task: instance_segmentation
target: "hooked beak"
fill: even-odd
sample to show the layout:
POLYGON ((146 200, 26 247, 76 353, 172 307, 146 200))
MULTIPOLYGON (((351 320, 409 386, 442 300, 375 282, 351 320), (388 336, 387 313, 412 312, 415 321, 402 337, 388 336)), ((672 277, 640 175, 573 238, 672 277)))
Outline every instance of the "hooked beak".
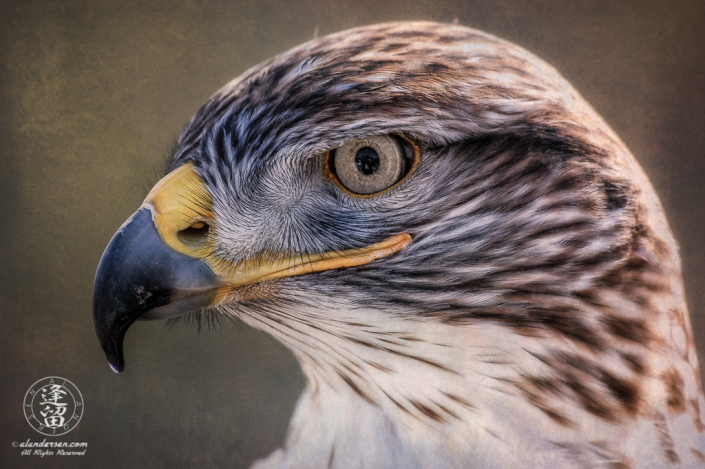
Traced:
POLYGON ((205 262, 179 253, 170 248, 162 241, 152 220, 152 213, 146 208, 142 208, 129 218, 113 237, 102 256, 95 279, 93 310, 97 336, 107 356, 110 367, 117 373, 124 370, 123 341, 128 328, 137 319, 159 319, 173 317, 210 305, 217 287, 221 286, 215 274, 205 262))

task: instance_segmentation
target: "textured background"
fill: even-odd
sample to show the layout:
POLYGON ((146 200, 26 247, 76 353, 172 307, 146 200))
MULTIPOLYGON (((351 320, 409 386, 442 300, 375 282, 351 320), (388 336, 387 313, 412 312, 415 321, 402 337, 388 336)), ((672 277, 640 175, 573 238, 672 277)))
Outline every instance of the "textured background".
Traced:
POLYGON ((705 185, 705 7, 702 1, 617 2, 397 0, 348 2, 301 0, 141 1, 3 1, 0 5, 0 360, 0 467, 242 467, 280 446, 303 380, 292 355, 266 336, 243 327, 199 334, 194 328, 142 322, 131 328, 126 341, 127 372, 117 377, 109 371, 94 334, 91 311, 92 283, 97 263, 112 234, 141 203, 185 123, 213 92, 252 65, 313 37, 359 25, 392 20, 435 20, 477 27, 521 45, 553 64, 590 102, 631 148, 660 194, 681 249, 688 300, 701 358, 705 362, 705 292, 702 287, 705 259, 702 243, 705 185), (88 441, 85 457, 21 457, 11 442, 44 439, 26 424, 22 411, 23 396, 33 382, 50 374, 65 377, 77 385, 85 399, 85 415, 77 428, 57 441, 88 441))

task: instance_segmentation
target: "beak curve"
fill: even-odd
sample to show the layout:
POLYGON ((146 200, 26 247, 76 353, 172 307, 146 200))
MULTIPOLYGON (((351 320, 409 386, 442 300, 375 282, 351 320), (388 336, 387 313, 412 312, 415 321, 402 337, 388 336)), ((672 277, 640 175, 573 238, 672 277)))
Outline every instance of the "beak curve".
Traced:
POLYGON ((222 284, 207 263, 182 254, 169 247, 161 238, 153 220, 152 210, 144 206, 131 216, 112 238, 103 255, 97 270, 94 286, 93 311, 96 333, 112 370, 117 373, 124 370, 123 340, 130 325, 137 319, 160 319, 174 317, 212 304, 216 290, 222 284))

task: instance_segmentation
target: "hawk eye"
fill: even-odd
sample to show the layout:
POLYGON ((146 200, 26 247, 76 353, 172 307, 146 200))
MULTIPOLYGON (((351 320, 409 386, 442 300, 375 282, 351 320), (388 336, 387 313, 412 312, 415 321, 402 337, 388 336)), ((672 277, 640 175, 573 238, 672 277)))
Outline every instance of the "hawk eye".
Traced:
POLYGON ((417 147, 411 142, 404 138, 393 135, 383 135, 351 140, 329 153, 326 159, 326 172, 344 189, 355 195, 373 195, 391 187, 407 176, 415 165, 418 154, 417 147))

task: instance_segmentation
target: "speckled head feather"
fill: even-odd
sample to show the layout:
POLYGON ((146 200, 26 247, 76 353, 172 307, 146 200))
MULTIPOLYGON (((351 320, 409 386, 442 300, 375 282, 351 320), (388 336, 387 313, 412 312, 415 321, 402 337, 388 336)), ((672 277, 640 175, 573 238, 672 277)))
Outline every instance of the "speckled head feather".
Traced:
POLYGON ((295 353, 309 382, 292 420, 286 445, 255 467, 671 467, 697 467, 705 461, 699 371, 684 295, 677 249, 660 204, 648 180, 626 147, 586 102, 554 69, 519 47, 473 29, 433 23, 392 23, 354 29, 312 41, 256 66, 220 90, 195 116, 181 137, 172 168, 191 161, 213 199, 212 239, 217 257, 233 263, 271 252, 298 253, 302 256, 367 246, 399 233, 410 233, 413 242, 399 253, 364 265, 269 281, 241 288, 217 310, 272 334, 295 353), (342 189, 323 170, 327 153, 351 140, 380 135, 400 135, 420 148, 418 168, 397 186, 374 197, 354 197, 342 189))

